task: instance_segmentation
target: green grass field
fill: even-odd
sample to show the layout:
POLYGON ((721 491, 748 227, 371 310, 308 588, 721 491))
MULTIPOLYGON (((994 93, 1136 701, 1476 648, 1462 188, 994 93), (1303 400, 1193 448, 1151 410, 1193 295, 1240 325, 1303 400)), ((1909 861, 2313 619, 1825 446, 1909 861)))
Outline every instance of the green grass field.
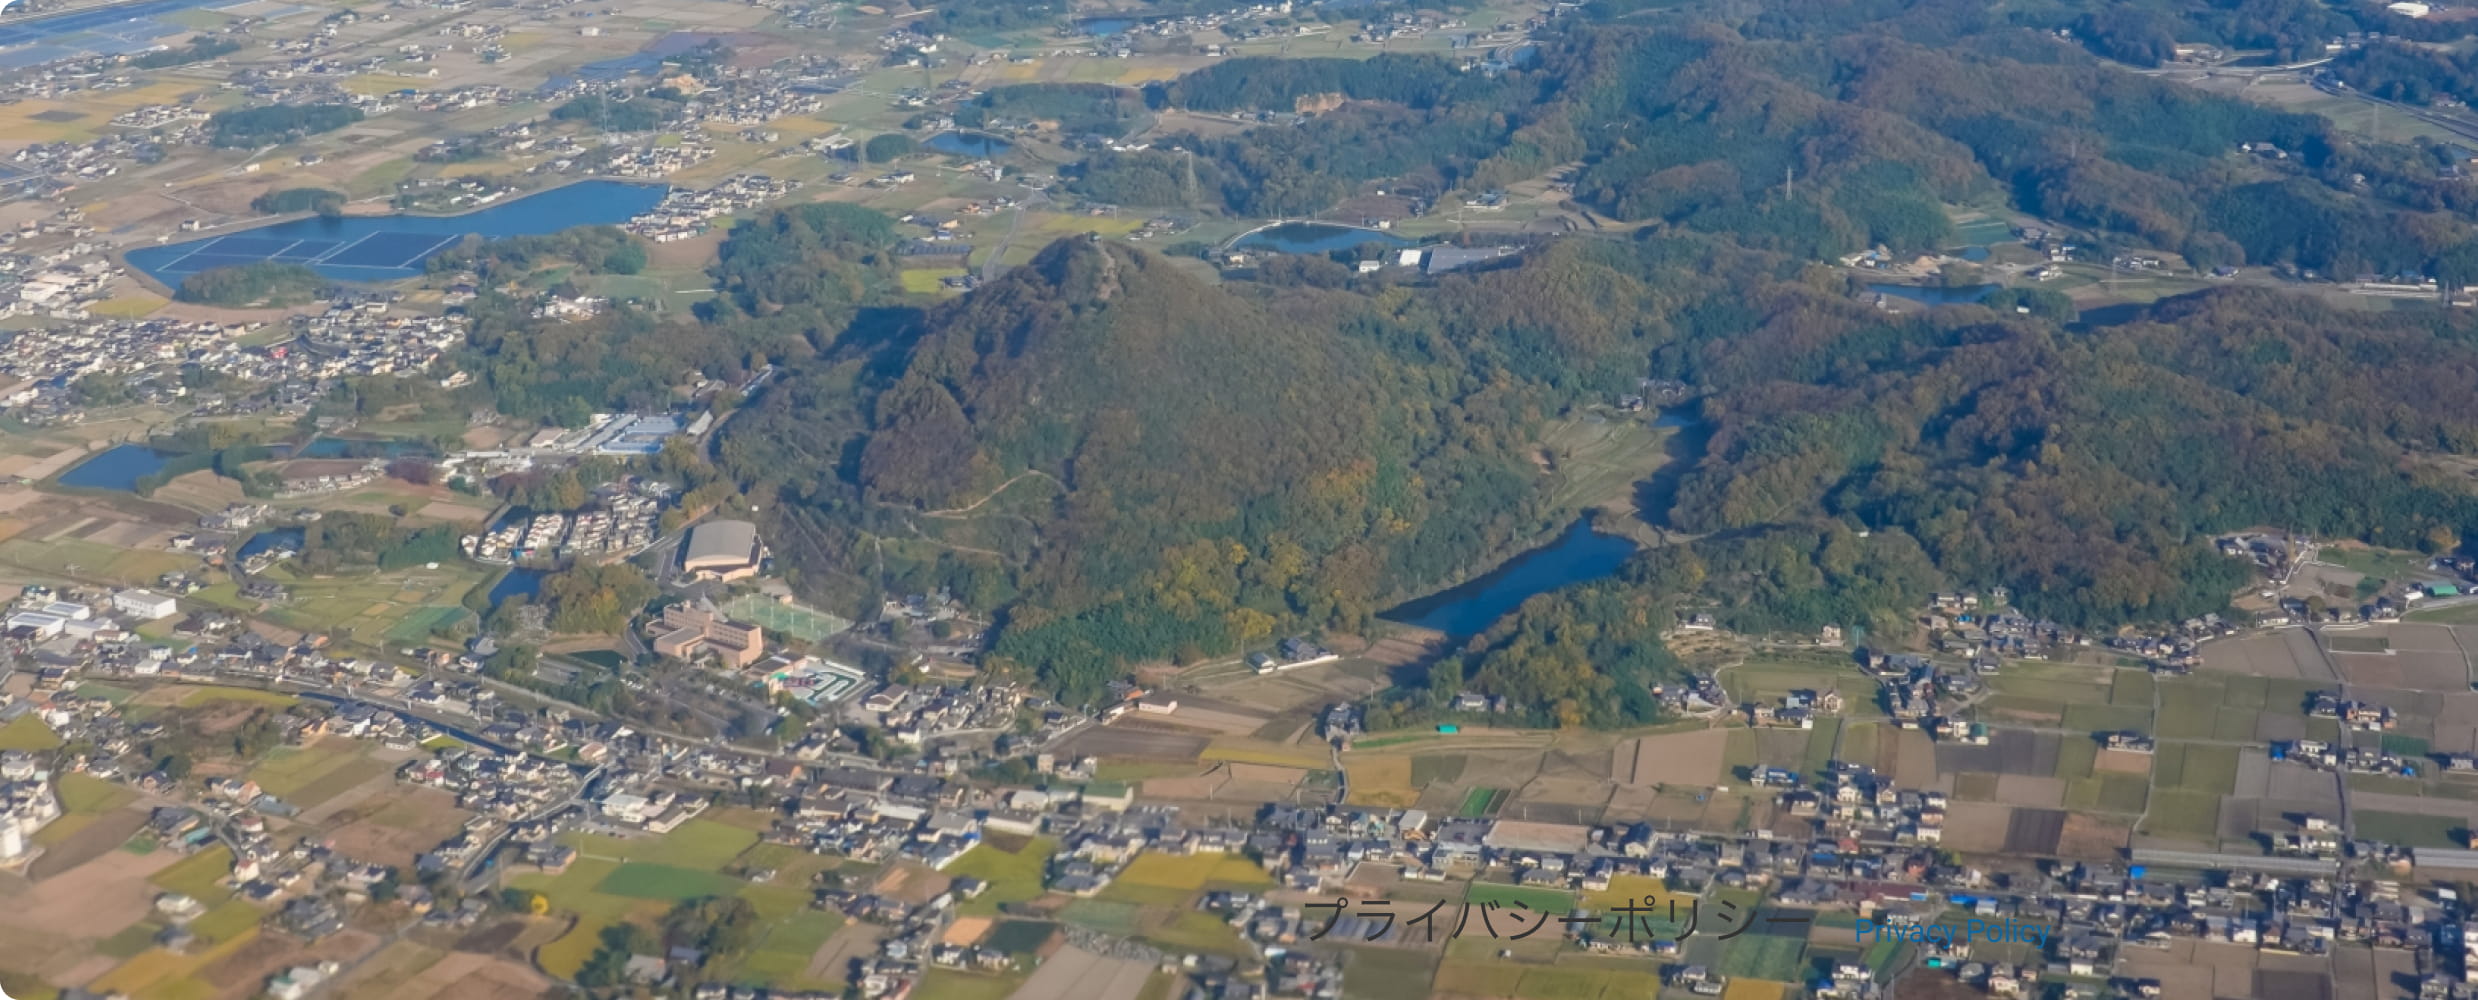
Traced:
POLYGON ((2148 704, 2137 706, 2124 706, 2109 704, 2082 703, 2068 705, 2063 716, 2063 728, 2081 733, 2092 733, 2126 731, 2148 733, 2152 724, 2152 714, 2148 704))
POLYGON ((2153 792, 2149 810, 2140 831, 2148 834, 2204 840, 2216 840, 2219 809, 2219 796, 2188 791, 2159 789, 2153 792))
POLYGON ((1271 880, 1261 865, 1242 856, 1208 853, 1178 856, 1149 852, 1136 857, 1119 876, 1116 883, 1186 890, 1195 890, 1216 886, 1240 889, 1272 885, 1271 880))
POLYGON ((2172 786, 2179 790, 2222 795, 2233 792, 2238 766, 2238 756, 2236 747, 2172 743, 2159 746, 2154 761, 2153 785, 2172 786))
POLYGON ((1498 808, 1502 806, 1508 793, 1503 789, 1481 787, 1471 789, 1466 793, 1458 810, 1458 816, 1465 818, 1478 818, 1490 815, 1498 808))
POLYGON ((17 717, 4 726, 0 726, 0 750, 18 750, 39 751, 55 749, 62 745, 62 740, 34 714, 28 713, 17 717))
POLYGON ((2437 816, 2365 810, 2358 810, 2351 815, 2357 834, 2364 838, 2416 847, 2461 848, 2468 844, 2470 821, 2456 817, 2437 816))
POLYGON ((2070 781, 2091 775, 2100 744, 2093 739, 2068 737, 2060 740, 2058 760, 2053 776, 2070 781))
POLYGON ((1234 928, 1213 914, 1199 910, 1184 909, 1153 914, 1139 927, 1138 936, 1175 951, 1213 954, 1236 958, 1248 954, 1248 948, 1234 928))
POLYGON ((2431 751, 2431 744, 2428 739, 2396 733, 2384 733, 2381 740, 2383 751, 2408 757, 2419 758, 2426 757, 2431 751))
MULTIPOLYGON (((1759 931, 1743 935, 1730 941, 1722 953, 1719 970, 1723 975, 1786 982, 1801 982, 1801 963, 1806 943, 1801 937, 1768 935, 1759 931)), ((1751 913, 1747 919, 1757 919, 1751 913)))
POLYGON ((598 893, 595 888, 620 867, 621 862, 597 858, 580 858, 557 877, 534 872, 514 876, 508 881, 511 886, 544 893, 556 910, 614 923, 636 906, 635 900, 598 893))
POLYGON ((1450 783, 1460 780, 1468 763, 1467 758, 1458 754, 1423 754, 1412 757, 1410 781, 1414 788, 1424 788, 1433 783, 1450 783))
POLYGON ((236 899, 221 904, 191 922, 189 929, 202 939, 217 942, 230 940, 258 926, 263 915, 257 907, 247 901, 236 899))
POLYGON ((779 988, 802 988, 810 961, 815 954, 842 924, 840 916, 820 911, 808 910, 769 922, 765 935, 754 949, 739 964, 737 970, 742 976, 760 979, 779 988))
POLYGON ((219 845, 184 859, 158 872, 148 880, 166 891, 182 893, 211 906, 230 896, 229 891, 216 884, 230 874, 233 856, 229 848, 219 845))
POLYGON ((1548 424, 1541 436, 1542 450, 1552 456, 1557 476, 1551 488, 1550 502, 1561 509, 1583 508, 1628 500, 1637 484, 1670 460, 1666 443, 1675 431, 1653 428, 1646 419, 1615 418, 1589 414, 1548 424))
POLYGON ((1027 974, 1012 974, 1000 976, 986 975, 939 968, 930 968, 921 977, 917 995, 938 1000, 1004 1000, 1021 985, 1027 974))
POLYGON ((1661 994, 1660 974, 1637 961, 1617 966, 1577 961, 1552 965, 1450 958, 1439 966, 1433 982, 1436 993, 1472 996, 1514 997, 1523 1000, 1614 1000, 1655 997, 1661 994))
POLYGON ((2104 773, 2068 781, 2064 803, 2067 809, 2078 811, 2135 814, 2142 812, 2148 798, 2151 781, 2147 776, 2136 774, 2104 773))
POLYGON ((621 865, 594 887, 598 894, 628 899, 648 899, 674 901, 732 894, 744 885, 740 881, 708 871, 651 863, 627 863, 621 865))
POLYGON ((1056 847, 1056 840, 1041 837, 1025 845, 1021 851, 1011 853, 988 843, 977 846, 946 867, 943 872, 951 877, 969 876, 988 882, 988 889, 977 898, 963 901, 958 910, 967 915, 996 914, 1003 905, 1028 901, 1042 895, 1045 866, 1056 847))
POLYGON ((264 792, 299 805, 314 805, 316 801, 303 801, 302 792, 326 782, 331 776, 362 772, 362 777, 351 780, 353 784, 387 770, 386 764, 378 764, 359 754, 315 748, 278 747, 248 773, 250 780, 256 781, 264 792))
POLYGON ((2040 676, 2027 668, 2001 674, 1991 680, 1990 686, 1999 694, 2072 704, 2105 703, 2109 701, 2113 684, 2059 674, 2040 676))
POLYGON ((571 978, 600 947, 600 933, 617 920, 591 916, 584 916, 565 934, 538 949, 535 958, 544 971, 564 979, 571 978))
POLYGON ((686 822, 669 834, 653 838, 626 838, 581 834, 573 840, 582 854, 711 871, 719 870, 757 842, 760 837, 757 832, 701 817, 686 822))
POLYGON ((162 925, 149 921, 134 924, 92 946, 92 950, 97 954, 116 959, 129 959, 151 948, 154 936, 162 931, 162 925))
POLYGON ((1135 933, 1145 908, 1136 903, 1099 899, 1078 899, 1072 901, 1059 912, 1064 920, 1105 933, 1126 935, 1135 933))

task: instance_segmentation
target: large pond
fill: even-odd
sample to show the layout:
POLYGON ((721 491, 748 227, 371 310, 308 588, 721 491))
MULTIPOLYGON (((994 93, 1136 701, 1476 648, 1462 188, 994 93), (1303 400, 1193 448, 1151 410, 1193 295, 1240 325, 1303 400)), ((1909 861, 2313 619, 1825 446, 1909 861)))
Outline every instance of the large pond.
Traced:
POLYGON ((1414 246, 1414 241, 1378 230, 1326 223, 1291 222, 1261 229, 1242 236, 1231 244, 1230 249, 1254 249, 1288 253, 1326 253, 1374 243, 1392 247, 1414 246))
POLYGON ((949 131, 937 134, 924 142, 923 146, 931 151, 953 155, 992 158, 1004 155, 1013 148, 1009 141, 982 133, 962 131, 949 131))
POLYGON ((170 286, 199 271, 270 261, 305 264, 329 278, 347 281, 386 281, 419 275, 427 258, 471 235, 495 238, 552 233, 577 226, 619 224, 656 206, 669 190, 664 185, 595 180, 560 187, 468 213, 453 216, 397 215, 304 218, 181 243, 145 247, 127 252, 128 262, 170 286))
POLYGON ((1517 556, 1489 573, 1451 589, 1405 604, 1382 614, 1384 618, 1457 636, 1473 635, 1483 631, 1534 595, 1613 574, 1638 548, 1631 539, 1595 532, 1580 518, 1552 543, 1517 556))
POLYGON ((137 481, 162 469, 171 456, 140 444, 121 444, 98 454, 70 469, 59 477, 58 483, 67 486, 134 492, 137 481))

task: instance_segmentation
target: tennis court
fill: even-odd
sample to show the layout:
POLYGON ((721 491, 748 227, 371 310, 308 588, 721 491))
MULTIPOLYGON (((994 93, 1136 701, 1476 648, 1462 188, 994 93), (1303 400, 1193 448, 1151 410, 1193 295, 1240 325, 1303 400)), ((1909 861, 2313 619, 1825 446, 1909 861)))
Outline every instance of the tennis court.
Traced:
POLYGON ((808 642, 817 642, 851 628, 853 623, 828 613, 794 603, 782 603, 753 593, 740 597, 725 605, 722 610, 731 618, 756 624, 766 630, 790 635, 808 642))

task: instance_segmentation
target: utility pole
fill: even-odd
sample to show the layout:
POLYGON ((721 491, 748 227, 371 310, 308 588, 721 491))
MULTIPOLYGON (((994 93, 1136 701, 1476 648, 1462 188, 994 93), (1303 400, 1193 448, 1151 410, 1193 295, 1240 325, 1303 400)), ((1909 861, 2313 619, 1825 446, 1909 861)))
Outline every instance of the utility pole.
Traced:
POLYGON ((1795 196, 1794 182, 1795 174, 1795 165, 1785 167, 1785 200, 1794 200, 1795 196))

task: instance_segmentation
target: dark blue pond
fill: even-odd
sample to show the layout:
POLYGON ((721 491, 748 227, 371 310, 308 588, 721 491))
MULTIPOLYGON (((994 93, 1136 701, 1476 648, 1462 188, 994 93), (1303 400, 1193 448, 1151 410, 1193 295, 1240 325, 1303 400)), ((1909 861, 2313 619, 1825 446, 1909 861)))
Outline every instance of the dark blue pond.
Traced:
POLYGON ((263 531, 251 537, 236 554, 237 558, 245 559, 270 550, 282 548, 298 552, 304 547, 305 531, 300 526, 263 531))
POLYGON ((333 218, 309 217, 181 243, 145 247, 127 252, 129 262, 169 286, 199 271, 271 261, 305 264, 329 278, 346 281, 384 281, 419 275, 423 260, 473 234, 489 239, 551 233, 581 225, 619 224, 655 206, 669 191, 664 185, 595 180, 568 185, 462 215, 448 216, 402 215, 333 218))
POLYGON ((1288 253, 1323 253, 1353 248, 1372 243, 1395 247, 1412 246, 1414 241, 1377 230, 1323 223, 1305 223, 1293 222, 1262 229, 1242 236, 1231 244, 1231 249, 1257 249, 1288 253))
POLYGON ((1634 542, 1622 537, 1597 533, 1580 519, 1550 544, 1520 555, 1491 572, 1459 586, 1387 611, 1381 617, 1458 636, 1479 634, 1533 595, 1613 574, 1638 549, 1634 542))
POLYGON ((487 594, 487 601, 493 608, 511 597, 524 597, 529 599, 537 595, 547 574, 544 570, 521 568, 510 569, 500 577, 487 594))
POLYGON ((1136 18, 1095 18, 1079 22, 1078 27, 1087 35, 1097 37, 1107 37, 1126 32, 1140 23, 1136 18))
POLYGON ((1994 292, 2001 286, 1991 284, 1950 288, 1891 284, 1869 284, 1868 291, 1887 296, 1932 305, 1961 304, 1978 302, 1994 292))
POLYGON ((924 142, 923 146, 931 151, 953 155, 991 158, 1003 155, 1012 150, 1012 144, 1005 140, 979 133, 956 131, 948 131, 934 136, 924 142))
POLYGON ((162 469, 171 456, 139 444, 122 444, 95 455, 61 475, 58 481, 61 485, 133 492, 137 481, 162 469))
MULTIPOLYGON (((729 42, 726 35, 703 32, 674 32, 650 43, 636 53, 585 64, 576 71, 578 77, 591 81, 606 82, 622 79, 630 75, 658 70, 667 58, 689 53, 711 42, 729 42)), ((553 84, 561 83, 560 78, 553 78, 553 84)))

